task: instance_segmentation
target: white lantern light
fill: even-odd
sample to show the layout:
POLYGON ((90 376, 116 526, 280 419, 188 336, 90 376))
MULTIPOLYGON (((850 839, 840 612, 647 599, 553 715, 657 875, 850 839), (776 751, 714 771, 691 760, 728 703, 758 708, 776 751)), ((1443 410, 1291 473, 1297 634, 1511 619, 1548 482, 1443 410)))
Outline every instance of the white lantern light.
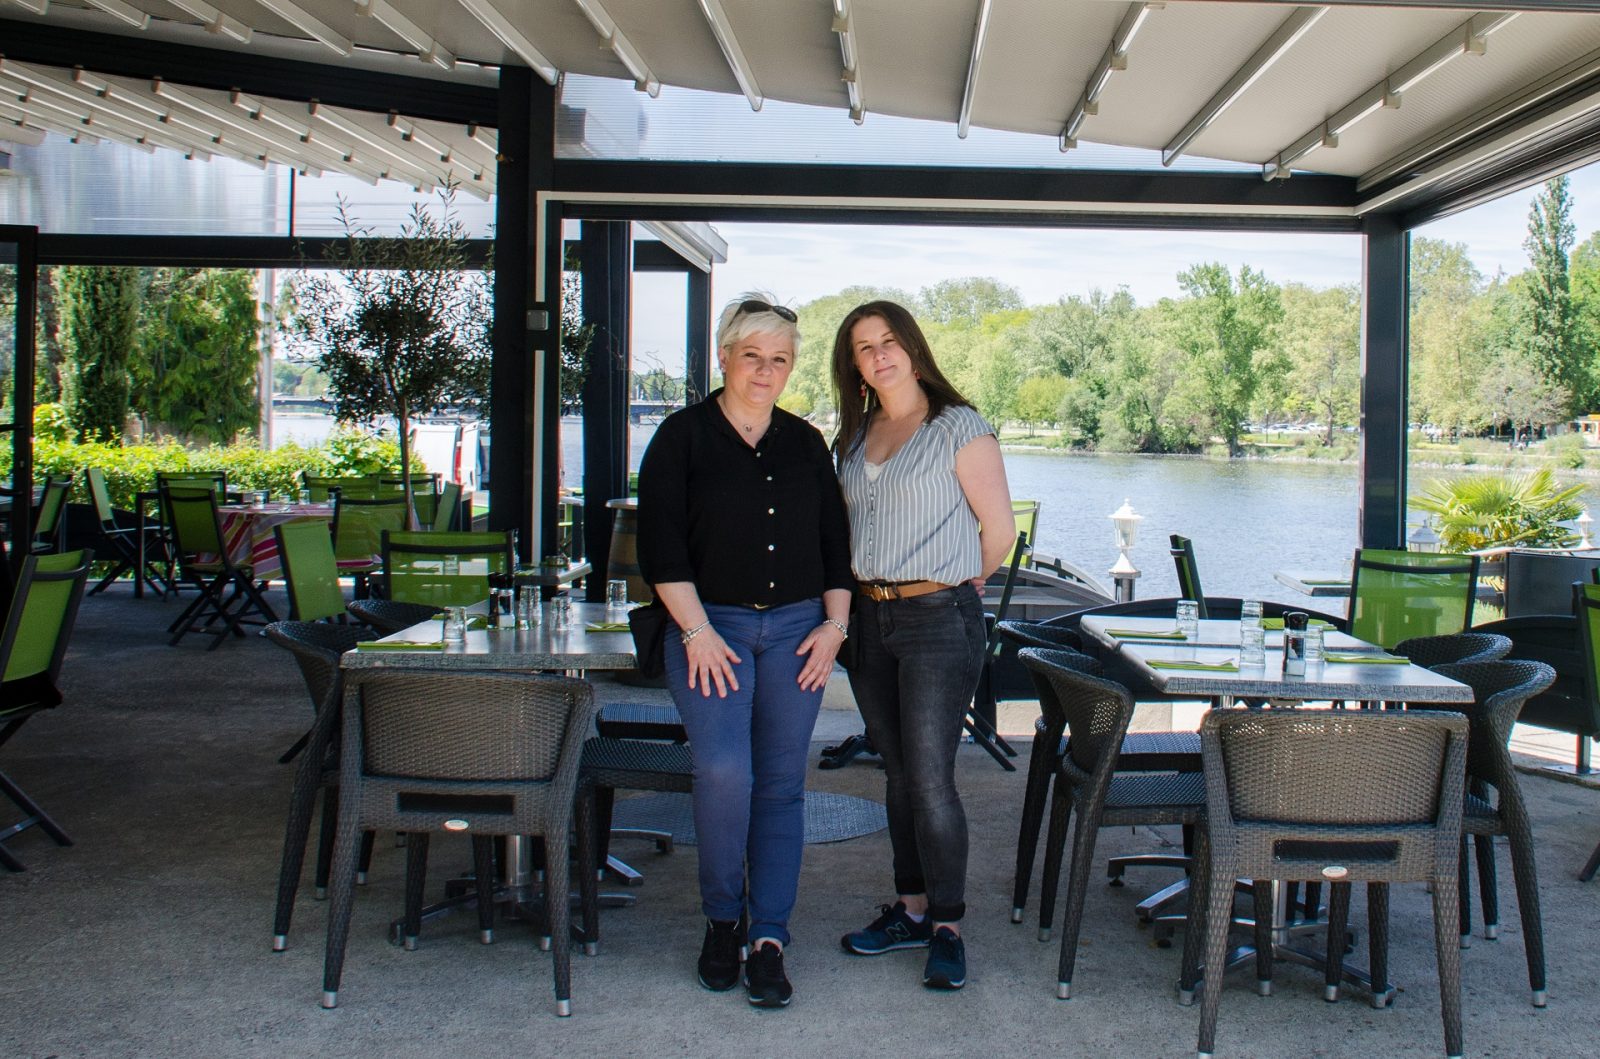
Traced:
POLYGON ((1123 505, 1109 517, 1113 521, 1116 547, 1123 552, 1130 550, 1136 543, 1139 523, 1144 518, 1132 509, 1130 501, 1125 498, 1123 505))
POLYGON ((1587 549, 1593 547, 1591 529, 1594 521, 1586 507, 1581 512, 1575 523, 1581 535, 1580 548, 1587 549))
POLYGON ((1410 550, 1420 552, 1438 552, 1440 545, 1440 539, 1431 526, 1430 520, 1425 517, 1417 528, 1408 536, 1408 543, 1410 550))

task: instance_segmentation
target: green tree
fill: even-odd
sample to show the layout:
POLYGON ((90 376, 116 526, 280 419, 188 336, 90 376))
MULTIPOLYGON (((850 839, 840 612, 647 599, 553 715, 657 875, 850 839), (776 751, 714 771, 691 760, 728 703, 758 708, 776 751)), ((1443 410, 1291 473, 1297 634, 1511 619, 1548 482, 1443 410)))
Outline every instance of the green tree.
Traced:
POLYGON ((489 392, 492 274, 468 267, 466 230, 454 209, 453 191, 441 193, 439 215, 419 203, 395 237, 375 237, 357 225, 342 200, 338 211, 346 237, 330 256, 338 271, 319 272, 301 280, 291 334, 300 346, 316 355, 319 368, 326 374, 337 419, 365 424, 384 415, 396 420, 402 475, 409 484, 411 470, 410 429, 413 418, 436 413, 451 405, 474 404, 481 410, 489 392))
POLYGON ((1281 291, 1284 314, 1281 349, 1288 362, 1288 390, 1299 403, 1308 408, 1325 424, 1324 444, 1332 446, 1336 427, 1355 424, 1360 402, 1360 341, 1359 290, 1351 285, 1316 291, 1299 284, 1288 284, 1281 291))
POLYGON ((959 321, 974 325, 991 313, 1024 309, 1024 302, 1018 290, 991 277, 968 277, 941 281, 923 289, 913 307, 924 327, 929 323, 949 324, 959 321))
POLYGON ((1014 410, 1015 417, 1031 427, 1042 425, 1053 425, 1061 421, 1062 412, 1069 387, 1069 380, 1059 375, 1047 375, 1028 378, 1023 381, 1017 391, 1014 410))
POLYGON ((852 309, 868 301, 889 300, 908 306, 914 304, 912 297, 899 289, 857 285, 844 288, 836 294, 823 296, 800 306, 797 311, 801 343, 796 355, 794 368, 782 399, 782 407, 800 414, 827 415, 835 411, 831 370, 834 341, 838 325, 852 309))
POLYGON ((581 412, 583 386, 588 370, 588 355, 595 331, 594 325, 585 322, 582 310, 582 285, 577 250, 568 253, 561 279, 562 288, 559 381, 561 415, 581 412))
POLYGON ((1575 343, 1568 254, 1576 235, 1571 216, 1572 204, 1568 177, 1562 176, 1547 182, 1536 197, 1530 211, 1528 235, 1524 243, 1532 264, 1524 290, 1527 331, 1525 338, 1530 359, 1540 373, 1565 390, 1565 414, 1577 411, 1590 395, 1590 372, 1575 343))
POLYGON ((141 296, 139 270, 134 268, 76 266, 57 269, 62 355, 62 398, 75 428, 83 439, 114 439, 121 436, 129 407, 131 361, 136 340, 141 296))
POLYGON ((1422 495, 1409 498, 1410 506, 1435 514, 1442 548, 1449 552, 1463 552, 1495 546, 1552 547, 1571 545, 1578 537, 1559 523, 1576 518, 1581 510, 1578 498, 1583 486, 1561 487, 1548 468, 1516 477, 1476 476, 1449 482, 1434 480, 1422 495))
POLYGON ((1503 297, 1504 284, 1486 288, 1484 278, 1471 261, 1465 244, 1418 237, 1412 239, 1410 261, 1410 415, 1413 420, 1434 424, 1453 435, 1487 426, 1491 416, 1483 400, 1479 383, 1492 367, 1491 341, 1494 302, 1503 297))
POLYGON ((142 313, 139 355, 133 360, 132 408, 146 420, 147 432, 172 434, 186 440, 225 443, 241 431, 254 429, 259 421, 260 322, 254 273, 248 270, 198 269, 156 269, 150 277, 142 313))
POLYGON ((1261 378, 1256 356, 1272 344, 1282 312, 1278 289, 1262 274, 1243 265, 1237 281, 1222 264, 1201 264, 1188 269, 1177 277, 1188 298, 1166 302, 1169 340, 1186 362, 1172 411, 1198 434, 1220 436, 1232 456, 1240 453, 1239 440, 1261 378))

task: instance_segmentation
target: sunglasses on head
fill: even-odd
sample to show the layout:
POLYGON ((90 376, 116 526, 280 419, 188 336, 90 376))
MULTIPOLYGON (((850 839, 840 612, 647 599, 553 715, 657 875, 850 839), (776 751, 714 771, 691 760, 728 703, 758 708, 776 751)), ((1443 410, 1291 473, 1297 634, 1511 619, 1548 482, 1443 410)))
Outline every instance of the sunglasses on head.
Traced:
POLYGON ((766 312, 770 312, 791 323, 797 322, 797 314, 790 308, 780 305, 775 305, 756 299, 742 301, 739 307, 739 314, 754 314, 766 312))

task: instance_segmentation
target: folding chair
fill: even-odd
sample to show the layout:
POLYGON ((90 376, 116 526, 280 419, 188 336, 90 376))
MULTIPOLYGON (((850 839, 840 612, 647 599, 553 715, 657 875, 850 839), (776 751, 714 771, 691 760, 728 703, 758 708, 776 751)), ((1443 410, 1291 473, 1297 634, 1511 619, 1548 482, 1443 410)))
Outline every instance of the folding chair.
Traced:
POLYGON ((100 529, 100 546, 96 555, 102 557, 109 552, 113 569, 89 591, 90 596, 110 587, 125 571, 134 570, 137 579, 142 578, 152 591, 165 594, 166 583, 147 559, 144 570, 140 570, 137 531, 134 527, 122 525, 118 519, 118 511, 113 507, 103 469, 91 467, 86 470, 86 477, 100 529))
POLYGON ((290 601, 290 620, 311 622, 326 619, 345 620, 346 609, 333 548, 329 524, 319 519, 300 522, 281 523, 273 527, 290 601))
POLYGON ((180 577, 199 590, 198 596, 167 629, 174 634, 170 642, 174 646, 190 631, 205 631, 214 637, 207 650, 214 649, 230 631, 237 637, 245 636, 241 626, 249 614, 260 614, 263 623, 275 620, 275 615, 257 589, 250 564, 236 564, 227 553, 218 518, 216 494, 209 489, 187 490, 165 487, 161 490, 162 508, 172 534, 174 554, 180 577))

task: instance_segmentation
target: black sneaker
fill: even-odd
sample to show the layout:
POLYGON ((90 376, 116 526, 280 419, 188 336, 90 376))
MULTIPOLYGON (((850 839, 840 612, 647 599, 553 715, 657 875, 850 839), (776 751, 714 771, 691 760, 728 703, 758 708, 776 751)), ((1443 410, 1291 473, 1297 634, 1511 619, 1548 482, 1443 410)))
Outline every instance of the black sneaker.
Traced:
POLYGON ((698 965, 699 982, 710 991, 728 991, 739 982, 741 951, 744 941, 740 923, 735 921, 708 921, 698 965))
POLYGON ((745 967, 745 981, 751 1006, 771 1008, 787 1007, 792 997, 793 989, 784 972, 782 949, 776 945, 758 945, 751 949, 745 967))
POLYGON ((923 975, 923 986, 934 989, 959 989, 965 984, 966 968, 964 945, 961 937, 947 927, 940 927, 932 936, 929 953, 923 975))
POLYGON ((927 947, 932 936, 932 921, 925 917, 922 922, 913 921, 907 914, 905 904, 897 901, 892 907, 887 905, 880 906, 881 915, 865 928, 841 937, 841 944, 846 951, 862 955, 875 955, 899 949, 927 947))

